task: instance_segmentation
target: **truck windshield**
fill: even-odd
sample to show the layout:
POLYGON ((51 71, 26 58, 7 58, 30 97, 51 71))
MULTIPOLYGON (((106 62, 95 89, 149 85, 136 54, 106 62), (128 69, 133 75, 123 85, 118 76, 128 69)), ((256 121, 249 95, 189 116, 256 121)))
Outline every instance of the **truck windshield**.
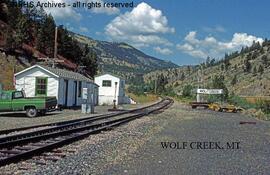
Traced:
POLYGON ((13 99, 24 98, 23 93, 21 91, 17 91, 13 93, 13 99))

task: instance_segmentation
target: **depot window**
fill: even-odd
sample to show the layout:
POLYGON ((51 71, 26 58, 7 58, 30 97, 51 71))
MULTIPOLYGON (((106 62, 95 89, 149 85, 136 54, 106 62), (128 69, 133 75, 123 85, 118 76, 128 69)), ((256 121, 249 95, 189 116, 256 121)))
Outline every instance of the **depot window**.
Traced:
POLYGON ((47 94, 47 78, 45 78, 37 77, 36 80, 36 96, 46 96, 47 94))
POLYGON ((111 80, 103 80, 102 82, 102 86, 105 87, 111 87, 111 80))

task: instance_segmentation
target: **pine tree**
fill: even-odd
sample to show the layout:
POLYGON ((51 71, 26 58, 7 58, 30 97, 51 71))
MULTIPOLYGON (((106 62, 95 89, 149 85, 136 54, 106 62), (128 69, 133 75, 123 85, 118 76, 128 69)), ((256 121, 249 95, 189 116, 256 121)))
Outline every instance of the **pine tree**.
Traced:
POLYGON ((217 75, 213 77, 212 82, 212 88, 217 89, 223 89, 223 94, 220 96, 225 100, 228 98, 229 92, 224 82, 224 76, 220 75, 221 76, 217 76, 217 75))
POLYGON ((268 67, 269 65, 269 61, 266 55, 263 55, 261 58, 262 62, 265 67, 268 67))
POLYGON ((81 64, 86 67, 85 68, 85 69, 88 74, 90 74, 91 77, 94 77, 96 74, 98 70, 97 56, 96 53, 90 50, 87 44, 86 44, 84 48, 84 52, 82 57, 80 63, 81 64))
POLYGON ((224 71, 224 64, 222 62, 221 67, 221 71, 224 71))
POLYGON ((244 72, 250 72, 252 67, 252 65, 250 63, 249 59, 245 59, 244 62, 244 68, 243 66, 244 72))
POLYGON ((258 73, 260 73, 262 75, 264 71, 264 69, 262 65, 260 65, 258 69, 258 73))
POLYGON ((50 15, 46 15, 44 20, 41 21, 40 27, 38 31, 37 40, 37 49, 42 52, 46 54, 47 56, 52 57, 53 57, 54 51, 54 40, 55 28, 56 26, 53 17, 50 15))
POLYGON ((181 82, 182 81, 185 79, 185 75, 183 71, 180 78, 181 82))
POLYGON ((21 13, 18 17, 17 23, 15 28, 16 36, 18 40, 19 45, 21 46, 22 43, 31 43, 32 39, 31 34, 32 36, 31 27, 31 23, 27 17, 26 15, 22 14, 21 13))
POLYGON ((233 77, 232 82, 231 80, 231 85, 233 85, 234 86, 237 82, 237 76, 236 73, 233 77))
POLYGON ((257 70, 256 66, 254 66, 253 71, 253 75, 256 76, 257 72, 257 70))
POLYGON ((224 60, 224 67, 226 71, 227 71, 230 65, 230 63, 229 58, 228 58, 224 60))
POLYGON ((213 66, 215 63, 215 59, 213 59, 215 58, 211 59, 210 64, 210 66, 213 66))

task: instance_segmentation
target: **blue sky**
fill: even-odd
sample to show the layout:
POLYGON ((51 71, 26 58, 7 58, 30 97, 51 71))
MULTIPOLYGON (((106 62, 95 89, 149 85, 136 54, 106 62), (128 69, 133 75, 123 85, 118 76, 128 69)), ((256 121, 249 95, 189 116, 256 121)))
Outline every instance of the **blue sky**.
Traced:
MULTIPOLYGON (((269 38, 270 28, 270 17, 269 13, 270 1, 264 0, 259 1, 251 0, 173 0, 150 0, 146 1, 134 0, 134 8, 92 8, 91 10, 70 8, 60 9, 47 9, 55 18, 58 25, 62 24, 72 31, 88 36, 94 39, 121 42, 125 42, 143 51, 147 54, 162 59, 171 61, 179 65, 193 64, 197 64, 205 60, 207 56, 214 58, 221 58, 225 52, 230 52, 238 50, 242 47, 251 45, 253 40, 257 42, 262 42, 264 38, 269 38)), ((115 1, 111 0, 95 0, 99 2, 133 2, 128 0, 115 1)), ((54 0, 54 2, 74 2, 70 0, 54 0)))

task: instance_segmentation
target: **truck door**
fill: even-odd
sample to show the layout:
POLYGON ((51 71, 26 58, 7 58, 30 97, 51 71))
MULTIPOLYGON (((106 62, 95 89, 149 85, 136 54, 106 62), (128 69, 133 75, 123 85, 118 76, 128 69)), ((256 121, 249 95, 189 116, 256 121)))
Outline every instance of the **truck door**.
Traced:
POLYGON ((20 110, 24 110, 25 101, 24 96, 22 92, 23 91, 16 91, 12 93, 12 110, 16 111, 20 110))
POLYGON ((0 94, 0 111, 12 111, 12 106, 11 97, 11 93, 2 91, 0 94))

